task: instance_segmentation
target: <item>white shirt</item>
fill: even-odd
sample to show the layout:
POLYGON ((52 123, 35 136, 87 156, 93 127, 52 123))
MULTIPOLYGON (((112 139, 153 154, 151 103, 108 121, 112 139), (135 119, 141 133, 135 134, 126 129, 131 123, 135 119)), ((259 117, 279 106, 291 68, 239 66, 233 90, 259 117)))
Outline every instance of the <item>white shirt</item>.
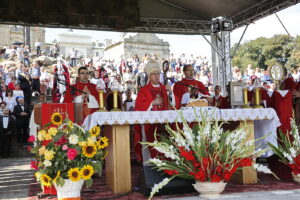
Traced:
MULTIPOLYGON (((99 106, 98 102, 94 96, 89 94, 88 98, 89 100, 88 105, 87 103, 88 107, 89 108, 99 108, 99 106)), ((78 95, 78 96, 74 98, 74 103, 83 103, 83 99, 81 95, 78 95)))
POLYGON ((6 97, 4 98, 4 102, 6 102, 7 106, 12 113, 13 111, 13 110, 15 106, 16 105, 17 105, 16 101, 14 97, 10 98, 6 97))
POLYGON ((6 128, 8 127, 9 117, 7 116, 8 117, 3 116, 3 128, 7 129, 6 128))
MULTIPOLYGON (((190 93, 189 92, 185 93, 182 97, 181 104, 188 104, 190 101, 190 93)), ((200 99, 203 95, 202 94, 198 92, 198 98, 196 99, 200 99)))

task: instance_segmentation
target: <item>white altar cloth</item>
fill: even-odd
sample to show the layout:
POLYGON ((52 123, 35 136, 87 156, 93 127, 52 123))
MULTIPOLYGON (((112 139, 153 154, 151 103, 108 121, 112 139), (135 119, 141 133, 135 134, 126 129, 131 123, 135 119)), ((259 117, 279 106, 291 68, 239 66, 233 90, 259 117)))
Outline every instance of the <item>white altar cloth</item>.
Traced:
MULTIPOLYGON (((260 138, 265 135, 270 134, 265 139, 261 140, 262 145, 266 145, 267 141, 276 146, 277 146, 277 136, 276 129, 280 126, 280 122, 278 116, 273 108, 243 109, 220 109, 209 107, 201 107, 193 108, 189 107, 181 110, 184 118, 189 122, 196 121, 196 115, 201 120, 200 109, 203 112, 207 111, 212 118, 221 121, 242 121, 249 120, 254 121, 255 139, 260 138)), ((177 110, 168 110, 166 111, 144 111, 122 112, 96 112, 86 117, 84 121, 83 126, 87 129, 89 129, 96 125, 108 125, 117 124, 121 125, 126 124, 144 124, 165 123, 170 122, 168 123, 177 122, 175 121, 181 122, 181 119, 177 110)), ((272 151, 268 150, 265 155, 266 156, 272 155, 272 151)))

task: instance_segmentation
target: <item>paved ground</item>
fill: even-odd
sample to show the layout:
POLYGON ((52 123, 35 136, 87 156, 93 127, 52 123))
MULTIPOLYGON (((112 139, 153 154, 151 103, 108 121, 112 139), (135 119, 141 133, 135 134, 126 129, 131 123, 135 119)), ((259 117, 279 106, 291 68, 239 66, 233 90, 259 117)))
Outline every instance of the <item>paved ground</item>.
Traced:
MULTIPOLYGON (((266 200, 270 199, 271 200, 285 200, 283 199, 290 200, 299 200, 300 198, 300 189, 296 189, 296 190, 273 191, 259 192, 254 192, 234 193, 221 195, 221 199, 220 197, 219 200, 266 200)), ((173 198, 168 200, 199 200, 204 199, 197 196, 195 196, 193 197, 173 198)))
POLYGON ((18 158, 0 159, 0 199, 11 200, 15 199, 19 199, 23 200, 27 199, 28 192, 28 188, 29 184, 32 180, 33 172, 30 168, 29 162, 33 159, 29 157, 20 157, 18 158))

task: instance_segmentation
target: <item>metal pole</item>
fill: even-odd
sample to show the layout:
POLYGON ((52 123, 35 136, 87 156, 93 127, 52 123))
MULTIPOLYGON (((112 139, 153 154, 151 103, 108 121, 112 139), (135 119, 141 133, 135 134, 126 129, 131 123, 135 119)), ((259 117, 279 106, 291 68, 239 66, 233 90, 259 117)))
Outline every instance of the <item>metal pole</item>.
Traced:
POLYGON ((275 15, 285 30, 290 37, 290 34, 286 28, 281 20, 277 14, 276 12, 275 15))
POLYGON ((231 58, 233 58, 234 57, 237 50, 242 40, 247 29, 249 25, 250 24, 247 24, 240 39, 236 47, 230 57, 231 58))
POLYGON ((210 45, 223 60, 224 60, 224 56, 218 51, 216 47, 212 45, 210 41, 203 35, 202 36, 210 45))

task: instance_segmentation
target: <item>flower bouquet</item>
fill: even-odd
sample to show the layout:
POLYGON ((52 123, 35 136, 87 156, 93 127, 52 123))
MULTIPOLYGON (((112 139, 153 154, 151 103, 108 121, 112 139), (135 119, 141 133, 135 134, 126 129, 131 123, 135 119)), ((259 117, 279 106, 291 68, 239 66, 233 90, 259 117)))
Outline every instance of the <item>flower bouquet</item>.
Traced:
MULTIPOLYGON (((163 155, 149 160, 148 163, 153 164, 158 171, 162 171, 170 177, 164 179, 162 182, 154 186, 151 191, 150 198, 171 180, 176 177, 196 181, 195 188, 198 192, 202 193, 200 197, 212 198, 216 198, 220 195, 215 193, 219 193, 223 191, 225 186, 238 167, 251 167, 255 158, 265 152, 265 150, 259 150, 255 151, 254 144, 254 139, 249 140, 249 134, 243 129, 237 129, 233 131, 227 131, 222 128, 223 123, 214 120, 206 113, 201 112, 193 126, 184 119, 181 113, 182 127, 176 123, 176 130, 172 129, 169 125, 165 126, 169 136, 161 136, 152 143, 143 143, 152 147, 163 155), (203 187, 207 191, 198 191, 203 187), (209 185, 214 185, 211 187, 206 187, 209 185), (220 188, 218 192, 214 190, 220 188)), ((196 117, 198 115, 195 110, 196 117)))
POLYGON ((291 168, 294 181, 300 183, 300 138, 298 128, 296 124, 294 119, 292 119, 291 122, 291 130, 289 134, 283 134, 281 131, 279 134, 279 141, 278 147, 275 146, 270 143, 267 144, 272 148, 272 149, 275 155, 276 154, 279 158, 279 160, 283 163, 287 165, 291 168))
POLYGON ((84 181, 87 186, 92 186, 92 175, 96 172, 101 176, 103 161, 107 153, 104 147, 108 146, 108 137, 100 137, 100 127, 95 125, 91 130, 87 131, 67 118, 63 120, 61 115, 58 113, 54 113, 51 118, 51 122, 45 125, 37 134, 37 140, 32 135, 28 140, 35 143, 31 151, 35 154, 35 159, 37 160, 31 162, 31 167, 37 170, 36 175, 37 180, 44 186, 50 186, 54 184, 56 188, 62 187, 66 184, 74 183, 78 182, 82 185, 84 181))

